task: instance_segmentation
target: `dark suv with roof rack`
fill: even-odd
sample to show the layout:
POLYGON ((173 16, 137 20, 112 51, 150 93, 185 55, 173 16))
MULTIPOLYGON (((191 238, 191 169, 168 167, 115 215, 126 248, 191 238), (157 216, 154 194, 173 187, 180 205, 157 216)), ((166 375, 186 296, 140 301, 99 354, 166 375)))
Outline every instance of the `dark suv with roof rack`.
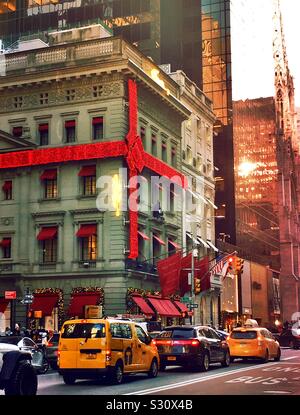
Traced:
POLYGON ((155 341, 160 357, 160 367, 162 371, 168 366, 184 366, 192 368, 196 368, 202 371, 207 371, 210 363, 220 363, 224 368, 230 365, 230 356, 228 344, 215 330, 207 326, 192 326, 173 326, 167 327, 156 337, 155 341))

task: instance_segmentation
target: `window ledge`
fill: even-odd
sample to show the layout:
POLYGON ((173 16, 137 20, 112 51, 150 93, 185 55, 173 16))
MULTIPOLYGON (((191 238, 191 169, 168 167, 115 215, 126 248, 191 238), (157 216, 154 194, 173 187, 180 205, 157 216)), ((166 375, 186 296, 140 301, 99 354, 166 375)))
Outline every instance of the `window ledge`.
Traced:
POLYGON ((97 194, 93 194, 95 195, 79 195, 76 197, 78 200, 85 199, 95 199, 97 196, 97 194))
POLYGON ((38 203, 49 202, 56 201, 54 202, 61 201, 61 197, 57 197, 55 198, 44 198, 38 199, 38 203))

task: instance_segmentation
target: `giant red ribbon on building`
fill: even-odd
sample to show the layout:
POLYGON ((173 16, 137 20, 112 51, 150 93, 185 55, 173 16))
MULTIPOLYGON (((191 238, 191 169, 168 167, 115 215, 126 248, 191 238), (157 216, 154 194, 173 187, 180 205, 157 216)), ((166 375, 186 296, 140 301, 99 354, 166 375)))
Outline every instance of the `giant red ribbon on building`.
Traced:
POLYGON ((0 169, 27 167, 37 165, 46 165, 52 163, 59 163, 73 161, 121 157, 125 157, 129 168, 129 177, 131 180, 131 185, 129 189, 129 197, 131 197, 131 204, 129 212, 130 229, 129 230, 129 243, 130 247, 129 258, 134 259, 138 257, 138 221, 137 200, 132 196, 137 189, 137 182, 133 178, 146 167, 160 176, 164 176, 183 188, 187 186, 184 175, 162 161, 144 151, 143 145, 141 139, 137 133, 138 99, 137 101, 137 86, 135 81, 128 79, 128 85, 129 107, 129 130, 125 141, 97 143, 40 149, 28 150, 0 154, 0 169))

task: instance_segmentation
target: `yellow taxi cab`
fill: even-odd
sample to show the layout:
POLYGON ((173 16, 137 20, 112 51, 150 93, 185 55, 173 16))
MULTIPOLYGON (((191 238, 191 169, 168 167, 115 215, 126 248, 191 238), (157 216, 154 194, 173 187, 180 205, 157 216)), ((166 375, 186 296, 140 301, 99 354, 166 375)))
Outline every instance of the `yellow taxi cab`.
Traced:
POLYGON ((65 322, 62 327, 60 334, 58 349, 58 362, 59 372, 63 377, 65 384, 74 384, 77 379, 91 379, 98 378, 104 375, 113 383, 118 384, 122 382, 124 374, 143 372, 148 373, 148 376, 153 378, 157 376, 159 367, 159 355, 156 346, 152 341, 152 339, 139 324, 132 321, 124 321, 112 319, 83 319, 81 320, 70 320, 65 322))
POLYGON ((232 361, 236 358, 259 358, 263 360, 263 362, 268 362, 271 358, 279 362, 281 355, 281 350, 278 342, 266 328, 258 327, 258 324, 249 323, 242 327, 236 328, 232 331, 227 339, 230 351, 231 361, 232 361))

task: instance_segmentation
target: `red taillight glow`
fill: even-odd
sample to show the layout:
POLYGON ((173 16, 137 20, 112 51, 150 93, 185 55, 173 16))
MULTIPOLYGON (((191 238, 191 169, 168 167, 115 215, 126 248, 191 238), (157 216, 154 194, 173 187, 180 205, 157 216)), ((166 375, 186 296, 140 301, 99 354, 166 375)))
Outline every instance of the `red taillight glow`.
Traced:
POLYGON ((49 347, 53 347, 55 345, 52 343, 48 343, 47 346, 49 347))
POLYGON ((156 340, 153 339, 152 342, 153 345, 156 345, 157 344, 156 340))
POLYGON ((174 346, 178 345, 187 346, 185 345, 197 346, 200 344, 199 340, 156 340, 155 343, 157 345, 167 345, 174 346))

